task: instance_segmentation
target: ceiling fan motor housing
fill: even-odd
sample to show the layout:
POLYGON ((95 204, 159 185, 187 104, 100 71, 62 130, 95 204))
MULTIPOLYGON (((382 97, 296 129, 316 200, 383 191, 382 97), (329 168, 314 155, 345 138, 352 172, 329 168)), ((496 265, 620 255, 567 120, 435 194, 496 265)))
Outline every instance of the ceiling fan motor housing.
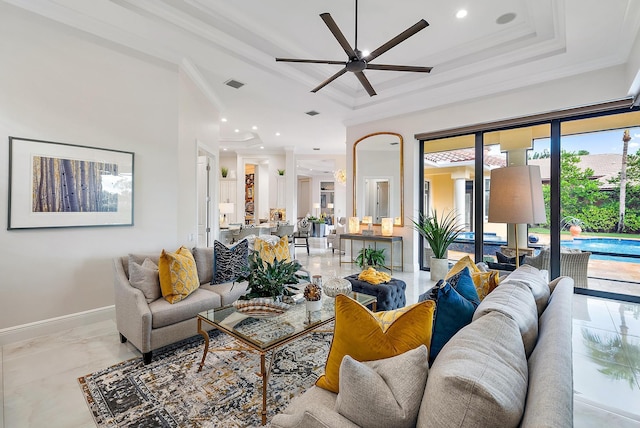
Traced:
POLYGON ((366 61, 363 59, 351 59, 346 65, 346 67, 347 71, 354 72, 359 72, 365 70, 367 65, 366 61))

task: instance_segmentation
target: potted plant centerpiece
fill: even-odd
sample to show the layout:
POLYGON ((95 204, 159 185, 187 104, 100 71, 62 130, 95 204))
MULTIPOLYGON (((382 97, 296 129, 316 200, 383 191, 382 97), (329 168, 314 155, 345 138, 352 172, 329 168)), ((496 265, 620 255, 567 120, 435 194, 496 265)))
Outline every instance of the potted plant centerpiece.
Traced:
POLYGON ((373 267, 384 266, 385 257, 384 253, 384 249, 374 249, 367 247, 361 249, 358 255, 355 260, 356 265, 362 269, 368 268, 369 266, 373 267))
POLYGON ((253 316, 259 316, 278 315, 285 311, 289 306, 282 302, 284 296, 292 295, 300 290, 293 285, 298 284, 299 280, 296 274, 302 267, 297 261, 281 261, 276 259, 271 263, 263 260, 257 252, 253 252, 248 259, 248 266, 236 281, 248 281, 247 293, 239 298, 234 304, 237 310, 253 316))
POLYGON ((574 237, 580 235, 585 225, 583 221, 575 217, 571 216, 567 216, 562 219, 563 228, 569 229, 570 235, 574 237))
POLYGON ((422 235, 429 245, 434 255, 430 259, 430 264, 431 280, 437 281, 444 278, 448 270, 448 262, 447 253, 449 245, 457 238, 460 233, 464 231, 463 227, 458 224, 456 215, 452 211, 439 217, 435 209, 431 215, 427 215, 421 214, 417 222, 413 220, 414 229, 422 235))

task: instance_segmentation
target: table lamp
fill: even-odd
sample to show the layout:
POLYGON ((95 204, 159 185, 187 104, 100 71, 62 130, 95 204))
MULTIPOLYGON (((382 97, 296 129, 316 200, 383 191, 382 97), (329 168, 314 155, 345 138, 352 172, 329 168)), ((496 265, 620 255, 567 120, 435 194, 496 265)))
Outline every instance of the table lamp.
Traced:
POLYGON ((234 204, 232 203, 219 203, 219 208, 220 214, 224 215, 223 216, 223 219, 220 225, 222 227, 228 227, 227 218, 227 214, 232 214, 234 211, 234 204))
POLYGON ((352 234, 361 232, 360 231, 360 224, 359 217, 350 217, 349 219, 349 223, 348 227, 349 233, 353 233, 352 234))
POLYGON ((363 223, 368 225, 366 230, 362 230, 362 234, 371 235, 373 235, 372 224, 372 216, 364 216, 362 221, 363 223))
POLYGON ((382 218, 381 229, 381 234, 384 236, 392 236, 393 234, 394 219, 392 218, 382 218))
POLYGON ((516 267, 519 267, 518 224, 537 224, 546 222, 546 215, 543 196, 541 175, 539 166, 513 166, 491 170, 488 221, 492 223, 507 223, 514 224, 516 257, 516 267))

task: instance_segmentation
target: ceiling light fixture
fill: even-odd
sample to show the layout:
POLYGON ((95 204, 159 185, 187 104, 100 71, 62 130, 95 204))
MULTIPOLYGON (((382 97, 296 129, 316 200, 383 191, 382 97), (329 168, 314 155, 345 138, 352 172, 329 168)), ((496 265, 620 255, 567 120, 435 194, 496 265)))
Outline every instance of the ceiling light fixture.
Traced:
POLYGON ((466 17, 468 13, 467 10, 463 9, 459 9, 456 14, 456 18, 461 19, 466 17))
POLYGON ((276 136, 280 136, 281 135, 280 132, 276 132, 275 134, 276 136))
POLYGON ((260 146, 260 149, 264 149, 264 146, 260 146))
POLYGON ((235 133, 239 133, 240 131, 240 130, 236 128, 234 131, 235 133))
POLYGON ((252 130, 257 130, 258 128, 258 127, 254 125, 253 127, 252 125, 252 130))
POLYGON ((225 117, 221 118, 221 122, 227 122, 227 118, 223 118, 225 117))

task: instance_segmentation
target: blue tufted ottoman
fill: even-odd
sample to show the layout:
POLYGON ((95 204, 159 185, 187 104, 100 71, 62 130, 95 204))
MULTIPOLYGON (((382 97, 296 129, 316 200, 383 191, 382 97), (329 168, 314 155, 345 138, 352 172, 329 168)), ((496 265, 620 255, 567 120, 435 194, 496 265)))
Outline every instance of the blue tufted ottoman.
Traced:
POLYGON ((401 280, 392 278, 388 283, 382 283, 378 285, 374 285, 365 281, 358 280, 358 274, 356 274, 345 277, 352 285, 352 291, 371 295, 377 297, 377 311, 383 311, 397 309, 406 306, 406 297, 405 295, 406 283, 401 280))

